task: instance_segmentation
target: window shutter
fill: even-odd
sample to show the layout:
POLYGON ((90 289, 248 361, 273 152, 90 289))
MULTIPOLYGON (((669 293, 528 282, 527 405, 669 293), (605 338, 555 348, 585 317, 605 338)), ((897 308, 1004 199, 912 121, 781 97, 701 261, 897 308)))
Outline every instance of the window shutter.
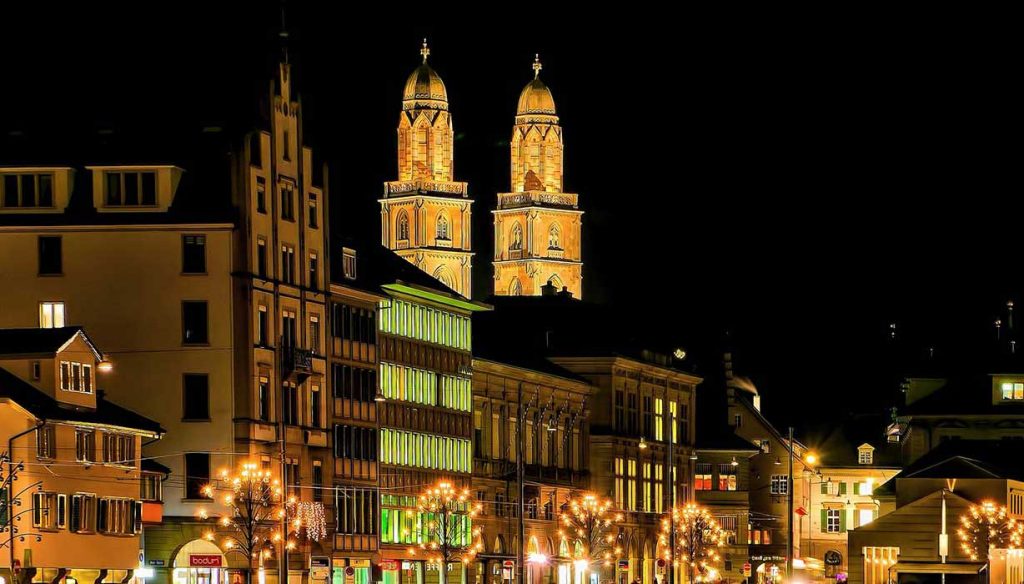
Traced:
POLYGON ((822 482, 820 485, 820 493, 824 495, 824 494, 828 494, 828 482, 822 482))
POLYGON ((104 499, 99 499, 97 503, 97 531, 106 533, 108 524, 107 518, 108 508, 108 500, 104 499))
POLYGON ((839 495, 846 495, 847 493, 847 484, 845 481, 839 483, 839 495))
POLYGON ((133 533, 138 534, 142 532, 143 501, 134 501, 133 510, 133 533))
POLYGON ((823 533, 827 533, 827 523, 828 509, 820 509, 820 531, 823 533))
POLYGON ((839 532, 844 533, 847 531, 846 526, 846 521, 847 511, 844 507, 839 514, 839 532))
POLYGON ((77 532, 81 530, 81 499, 81 495, 73 495, 71 499, 71 505, 70 509, 71 513, 69 524, 69 531, 73 532, 77 532))

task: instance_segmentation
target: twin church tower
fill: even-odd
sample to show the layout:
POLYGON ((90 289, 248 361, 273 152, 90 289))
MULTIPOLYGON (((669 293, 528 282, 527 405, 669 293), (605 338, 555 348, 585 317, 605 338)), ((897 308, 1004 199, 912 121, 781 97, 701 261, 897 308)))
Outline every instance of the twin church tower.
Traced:
MULTIPOLYGON (((467 183, 454 180, 453 149, 453 128, 445 86, 439 75, 428 65, 429 49, 425 40, 421 52, 423 62, 406 80, 398 129, 398 180, 386 182, 381 203, 382 244, 467 298, 472 296, 472 258, 471 217, 473 200, 469 198, 467 183)), ((550 283, 558 290, 567 289, 576 298, 582 298, 581 219, 577 195, 563 192, 563 137, 551 92, 540 79, 541 64, 538 57, 533 64, 534 77, 520 93, 511 142, 511 192, 499 193, 494 218, 494 294, 499 295, 541 295, 542 287, 550 283)))

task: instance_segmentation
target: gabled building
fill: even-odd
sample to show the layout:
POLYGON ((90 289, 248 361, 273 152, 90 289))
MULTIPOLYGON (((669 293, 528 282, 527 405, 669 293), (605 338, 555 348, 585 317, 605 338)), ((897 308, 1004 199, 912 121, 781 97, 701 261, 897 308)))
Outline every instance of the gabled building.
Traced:
POLYGON ((1020 463, 1024 448, 1017 440, 950 440, 940 445, 908 467, 894 479, 876 491, 876 495, 888 498, 894 502, 895 510, 865 525, 856 527, 849 535, 849 583, 854 584, 876 584, 913 579, 938 579, 942 574, 947 582, 972 582, 987 570, 989 581, 1019 582, 1024 575, 1024 557, 1017 551, 994 548, 988 556, 973 560, 964 552, 956 534, 962 516, 968 513, 968 507, 988 501, 998 506, 1006 506, 1009 518, 1019 521, 1024 519, 1024 477, 1020 463), (948 533, 948 546, 941 545, 940 533, 948 533))
POLYGON ((141 453, 143 444, 160 439, 166 431, 158 423, 109 401, 100 386, 118 373, 80 326, 43 329, 0 329, 0 453, 0 548, 0 573, 10 582, 75 580, 112 583, 129 581, 139 564, 143 524, 160 522, 159 493, 153 493, 146 474, 161 474, 158 468, 146 467, 141 453), (12 559, 20 569, 11 573, 12 559))

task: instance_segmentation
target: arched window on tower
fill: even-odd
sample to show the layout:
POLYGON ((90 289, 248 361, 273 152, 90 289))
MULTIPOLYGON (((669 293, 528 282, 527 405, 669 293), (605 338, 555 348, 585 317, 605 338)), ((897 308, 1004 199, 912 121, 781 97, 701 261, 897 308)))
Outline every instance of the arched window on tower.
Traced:
POLYGON ((509 296, 522 296, 522 286, 521 282, 518 277, 512 279, 512 281, 509 287, 509 296))
POLYGON ((440 240, 450 240, 449 223, 446 213, 442 211, 438 216, 436 223, 436 238, 440 240))
POLYGON ((399 241, 407 241, 409 238, 409 220, 406 211, 402 210, 399 214, 396 223, 396 236, 399 241))
POLYGON ((523 235, 521 224, 516 221, 511 230, 509 249, 511 251, 517 251, 522 249, 523 235))
POLYGON ((560 230, 557 223, 552 223, 549 229, 549 249, 554 249, 561 250, 560 234, 560 230))

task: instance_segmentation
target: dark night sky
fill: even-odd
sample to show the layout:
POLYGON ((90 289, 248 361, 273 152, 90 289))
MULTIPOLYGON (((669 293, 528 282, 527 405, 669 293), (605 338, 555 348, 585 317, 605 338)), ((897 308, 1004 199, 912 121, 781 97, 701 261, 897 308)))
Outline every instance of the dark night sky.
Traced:
MULTIPOLYGON (((490 213, 497 191, 508 189, 508 144, 516 98, 530 77, 533 52, 540 52, 566 134, 566 190, 580 193, 584 216, 585 295, 618 307, 623 318, 692 347, 702 371, 717 367, 714 344, 726 327, 731 330, 740 370, 754 377, 765 397, 765 412, 779 424, 819 419, 823 407, 839 408, 838 396, 863 395, 863 403, 888 403, 886 323, 898 321, 906 352, 919 355, 932 343, 939 357, 974 351, 985 341, 1002 304, 1020 291, 1019 181, 1020 139, 1019 47, 995 25, 999 15, 933 14, 782 14, 590 13, 545 11, 544 17, 518 13, 448 24, 444 9, 394 7, 358 15, 339 4, 296 2, 290 7, 291 49, 305 109, 307 137, 331 163, 335 231, 373 237, 378 233, 381 182, 395 177, 395 130, 404 80, 417 64, 420 38, 430 37, 432 64, 447 84, 456 133, 456 173, 475 197, 476 290, 489 289, 490 213)), ((217 7, 209 3, 143 4, 116 13, 93 4, 72 9, 37 4, 9 12, 0 50, 5 65, 0 90, 0 132, 10 146, 12 133, 77 133, 160 124, 195 129, 249 107, 276 53, 277 3, 217 7)))

